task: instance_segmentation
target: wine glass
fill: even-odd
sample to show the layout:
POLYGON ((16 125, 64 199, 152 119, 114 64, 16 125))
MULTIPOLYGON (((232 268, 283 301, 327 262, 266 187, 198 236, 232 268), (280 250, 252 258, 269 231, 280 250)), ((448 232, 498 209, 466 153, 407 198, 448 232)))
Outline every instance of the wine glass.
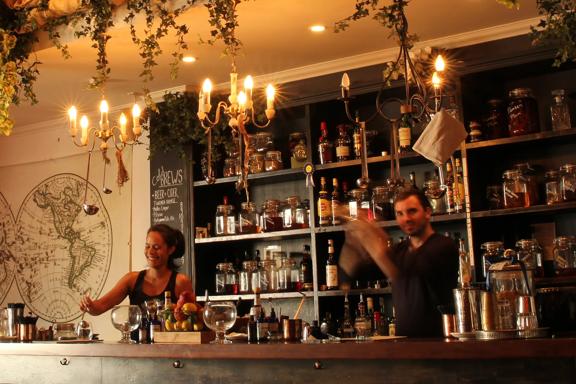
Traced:
POLYGON ((236 320, 237 312, 234 303, 227 301, 221 302, 207 302, 204 307, 203 316, 204 321, 207 326, 217 334, 215 340, 211 341, 211 344, 228 344, 233 343, 225 338, 225 332, 233 326, 236 320))
POLYGON ((138 305, 120 305, 113 308, 111 312, 111 319, 114 327, 122 332, 122 337, 119 343, 124 343, 131 344, 136 342, 130 339, 130 332, 137 329, 140 324, 142 314, 138 305))

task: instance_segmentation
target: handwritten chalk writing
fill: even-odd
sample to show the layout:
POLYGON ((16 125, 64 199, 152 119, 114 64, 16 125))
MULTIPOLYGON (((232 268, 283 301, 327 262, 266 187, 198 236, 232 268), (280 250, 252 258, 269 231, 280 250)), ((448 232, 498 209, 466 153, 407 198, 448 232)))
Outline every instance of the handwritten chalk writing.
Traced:
POLYGON ((157 169, 157 174, 153 176, 151 182, 154 187, 166 187, 182 185, 184 180, 184 174, 183 169, 165 170, 163 166, 157 169))

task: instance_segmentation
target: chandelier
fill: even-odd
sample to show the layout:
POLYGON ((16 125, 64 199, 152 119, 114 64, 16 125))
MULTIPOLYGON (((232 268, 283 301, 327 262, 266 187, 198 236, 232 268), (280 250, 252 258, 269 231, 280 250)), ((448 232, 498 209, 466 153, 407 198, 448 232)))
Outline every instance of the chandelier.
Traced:
MULTIPOLYGON (((350 94, 350 79, 347 73, 344 73, 341 82, 341 95, 339 99, 343 101, 347 118, 359 127, 362 141, 361 154, 361 167, 362 175, 356 182, 359 188, 368 188, 370 184, 367 162, 366 134, 365 125, 379 115, 392 125, 390 144, 391 167, 390 172, 391 183, 399 187, 404 183, 400 176, 399 153, 400 144, 403 140, 410 139, 410 130, 406 131, 404 125, 411 121, 428 120, 442 108, 445 97, 443 93, 443 81, 442 74, 447 66, 441 54, 437 56, 434 65, 435 70, 429 83, 433 89, 432 95, 428 89, 410 56, 410 50, 412 46, 408 32, 408 22, 404 12, 404 5, 401 1, 395 0, 394 4, 396 12, 397 21, 394 25, 394 32, 399 42, 399 50, 396 60, 389 65, 388 71, 377 94, 374 114, 362 120, 357 114, 353 117, 350 111, 350 101, 353 99, 350 94), (387 88, 392 79, 392 75, 399 72, 403 73, 404 85, 404 99, 392 97, 384 99, 383 91, 387 88), (397 113, 390 113, 393 109, 397 113)), ((440 172, 441 184, 443 184, 442 172, 440 172)))
POLYGON ((236 186, 238 190, 244 189, 248 197, 247 185, 248 163, 248 134, 245 126, 251 124, 258 128, 265 128, 269 126, 275 115, 274 103, 275 93, 275 88, 269 83, 266 88, 266 107, 264 111, 266 119, 261 125, 256 118, 257 114, 253 99, 254 80, 249 74, 244 81, 242 90, 238 91, 238 74, 233 60, 230 76, 230 91, 227 101, 219 101, 216 106, 212 118, 210 114, 212 110, 211 100, 212 84, 209 78, 205 80, 199 94, 197 115, 207 137, 207 158, 208 170, 206 176, 206 182, 210 184, 215 182, 214 172, 212 168, 212 129, 220 122, 223 114, 229 118, 228 123, 234 135, 238 135, 238 145, 242 170, 241 174, 236 186), (242 150, 244 146, 244 156, 242 150))
MULTIPOLYGON (((100 208, 87 202, 87 195, 91 158, 97 143, 99 143, 99 149, 102 155, 104 163, 103 179, 102 184, 102 192, 108 194, 113 191, 106 186, 106 169, 110 160, 107 155, 109 145, 116 149, 116 155, 118 163, 118 184, 121 185, 128 180, 128 176, 122 160, 122 152, 127 146, 131 146, 139 143, 138 139, 142 133, 143 126, 141 122, 141 109, 135 100, 131 110, 131 121, 129 122, 126 115, 123 111, 119 117, 117 123, 111 124, 109 118, 109 105, 103 96, 99 106, 100 119, 96 125, 92 125, 87 116, 83 114, 78 121, 78 110, 74 105, 68 109, 68 128, 72 141, 76 146, 88 148, 88 161, 85 182, 84 198, 82 206, 85 213, 89 215, 93 215, 97 213, 100 208), (131 133, 127 129, 131 125, 131 133), (78 136, 78 126, 81 130, 78 136)), ((139 95, 134 92, 136 98, 139 95)))

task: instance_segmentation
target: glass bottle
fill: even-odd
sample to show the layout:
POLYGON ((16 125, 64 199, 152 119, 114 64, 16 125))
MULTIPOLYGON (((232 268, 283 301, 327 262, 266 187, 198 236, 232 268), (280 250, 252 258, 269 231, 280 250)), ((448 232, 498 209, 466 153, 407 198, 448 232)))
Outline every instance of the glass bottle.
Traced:
POLYGON ((353 139, 353 143, 354 155, 355 159, 360 159, 362 154, 362 138, 360 124, 355 124, 354 126, 353 139))
POLYGON ((454 207, 454 212, 459 213, 464 212, 465 202, 465 196, 462 167, 460 158, 455 158, 454 163, 454 178, 453 185, 454 207))
POLYGON ((283 229, 283 220, 281 216, 279 211, 280 207, 280 202, 275 199, 267 199, 264 204, 264 210, 262 216, 262 223, 264 232, 268 232, 279 231, 283 229))
POLYGON ((308 201, 307 199, 301 202, 300 202, 296 208, 296 212, 295 221, 296 228, 308 228, 309 226, 309 206, 308 201))
POLYGON ((227 263, 226 272, 225 289, 225 293, 229 295, 233 295, 238 294, 239 288, 238 279, 238 275, 234 268, 232 263, 227 263))
POLYGON ((340 196, 338 188, 338 182, 337 178, 333 178, 332 182, 333 188, 331 195, 331 221, 332 225, 338 225, 342 224, 341 215, 340 208, 339 210, 340 204, 340 196))
POLYGON ((503 209, 503 198, 502 185, 488 185, 486 188, 486 198, 488 203, 488 207, 490 210, 495 209, 503 209))
POLYGON ((454 176, 452 168, 452 164, 449 160, 446 164, 446 179, 445 181, 447 186, 445 195, 446 199, 446 211, 448 214, 455 213, 454 189, 454 176))
POLYGON ((256 211, 256 205, 252 202, 242 202, 241 205, 241 212, 239 213, 238 226, 238 232, 241 234, 258 233, 258 215, 256 211))
POLYGON ((280 261, 281 265, 278 269, 278 291, 284 292, 289 290, 291 287, 291 270, 290 259, 284 254, 280 261))
POLYGON ((296 219, 297 217, 297 208, 301 205, 299 196, 291 196, 286 198, 285 202, 283 206, 283 229, 294 229, 303 228, 298 224, 296 219))
POLYGON ((344 302, 343 318, 342 320, 340 332, 340 337, 347 338, 354 337, 354 330, 350 312, 350 306, 348 298, 348 294, 346 290, 344 302))
POLYGON ((481 244, 481 249, 483 250, 482 259, 482 268, 483 278, 486 279, 488 275, 488 271, 490 266, 494 263, 499 261, 503 258, 504 250, 503 243, 500 241, 494 241, 490 242, 486 242, 481 244))
POLYGON ((576 201, 576 165, 572 164, 565 164, 560 167, 560 188, 562 196, 562 201, 576 201))
POLYGON ((302 289, 307 290, 313 290, 313 274, 312 261, 310 255, 310 245, 304 245, 304 251, 302 259, 300 263, 300 281, 302 285, 302 289))
POLYGON ((417 187, 416 180, 416 175, 413 171, 409 173, 409 179, 410 187, 415 190, 416 190, 420 189, 417 187))
POLYGON ((529 163, 518 163, 512 167, 521 171, 522 175, 526 181, 527 185, 528 193, 529 197, 530 205, 534 205, 538 204, 539 200, 538 184, 537 182, 536 171, 531 167, 529 163))
POLYGON ((542 250, 536 239, 521 239, 516 242, 517 255, 518 259, 524 262, 525 266, 529 269, 534 269, 536 276, 541 276, 543 273, 542 256, 542 250))
POLYGON ((559 236, 553 240, 554 248, 553 252, 554 256, 554 263, 555 273, 559 275, 573 275, 576 270, 576 239, 572 236, 559 236))
POLYGON ((470 287, 472 280, 472 268, 469 254, 466 248, 465 242, 463 238, 458 238, 459 254, 459 271, 458 280, 460 288, 470 287))
POLYGON ((344 124, 338 125, 339 135, 336 142, 336 155, 337 161, 345 161, 350 159, 350 146, 351 142, 350 137, 347 132, 348 126, 344 124))
POLYGON ((319 225, 322 226, 329 226, 331 223, 332 212, 331 211, 331 204, 330 200, 329 195, 326 189, 326 181, 325 177, 321 177, 321 189, 319 193, 317 205, 318 209, 319 225))
POLYGON ((320 164, 325 164, 329 163, 333 161, 332 147, 332 143, 328 140, 328 131, 326 121, 322 121, 320 127, 321 131, 318 146, 320 164))
POLYGON ((301 280, 300 279, 300 268, 298 263, 293 258, 289 258, 288 260, 290 267, 290 286, 289 290, 292 291, 300 291, 303 289, 301 280))
POLYGON ((228 265, 230 263, 219 263, 216 265, 215 284, 215 290, 216 294, 225 294, 226 292, 226 276, 228 265))
POLYGON ((540 130, 539 125, 538 108, 536 100, 533 95, 532 90, 528 88, 516 88, 509 92, 508 114, 509 122, 509 132, 511 136, 516 136, 539 132, 540 130))
POLYGON ((529 207, 530 205, 527 182, 519 170, 515 169, 511 170, 508 170, 503 173, 503 186, 504 208, 512 208, 529 207))
POLYGON ((508 136, 508 119, 505 102, 500 99, 491 99, 487 101, 488 107, 488 113, 484 120, 484 135, 486 139, 495 139, 508 136))
POLYGON ((339 284, 338 273, 338 266, 335 259, 334 254, 334 243, 332 239, 328 239, 328 256, 326 264, 326 289, 331 290, 338 289, 339 284))
POLYGON ((550 170, 545 173, 545 185, 546 201, 547 205, 550 205, 558 203, 562 201, 561 190, 560 192, 559 176, 559 172, 555 170, 550 170))
POLYGON ((570 129, 572 128, 571 123, 570 115, 570 111, 567 103, 564 98, 565 96, 565 89, 556 89, 551 92, 554 100, 550 108, 552 128, 553 131, 556 131, 570 129))
POLYGON ((371 207, 374 219, 377 220, 394 220, 393 198, 392 190, 387 186, 375 186, 372 191, 372 196, 371 207))
POLYGON ((259 250, 257 250, 256 255, 254 260, 256 264, 256 267, 251 276, 251 286, 252 292, 257 293, 266 291, 267 287, 267 280, 263 282, 263 278, 265 278, 265 272, 263 269, 261 261, 259 254, 259 250))
POLYGON ((412 129, 414 125, 411 112, 411 106, 403 104, 401 107, 402 118, 401 116, 400 124, 398 129, 399 143, 399 152, 403 153, 410 151, 411 147, 411 139, 412 129))
MULTIPOLYGON (((424 182, 424 194, 428 199, 432 208, 432 214, 435 215, 446 214, 446 205, 445 192, 440 186, 440 182, 438 178, 432 178, 424 182)), ((393 209, 391 206, 392 213, 393 215, 393 209)))
POLYGON ((215 232, 216 236, 232 235, 236 233, 236 229, 234 207, 228 204, 228 199, 225 195, 223 201, 224 204, 217 206, 215 218, 215 232))
POLYGON ((239 293, 249 293, 253 291, 252 286, 252 275, 257 269, 257 262, 254 260, 245 260, 242 264, 242 269, 239 274, 239 293))

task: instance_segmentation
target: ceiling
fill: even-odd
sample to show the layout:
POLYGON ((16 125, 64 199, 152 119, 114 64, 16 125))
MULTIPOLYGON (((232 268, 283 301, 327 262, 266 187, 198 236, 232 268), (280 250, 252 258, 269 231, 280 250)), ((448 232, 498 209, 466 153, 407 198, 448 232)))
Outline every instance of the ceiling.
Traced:
MULTIPOLYGON (((344 33, 333 33, 334 22, 352 14, 356 0, 246 0, 238 7, 239 23, 237 34, 243 45, 243 56, 236 60, 240 78, 249 73, 256 76, 256 88, 259 78, 281 83, 324 74, 344 71, 353 66, 373 65, 391 59, 396 43, 388 37, 388 31, 370 18, 355 22, 344 33), (309 26, 318 23, 325 24, 327 29, 324 33, 314 34, 308 30, 309 26)), ((526 33, 529 25, 534 25, 537 14, 535 1, 523 0, 519 10, 506 8, 494 0, 412 0, 406 10, 411 32, 418 34, 421 45, 443 46, 448 48, 526 33)), ((65 118, 65 110, 72 103, 78 105, 81 112, 96 111, 100 92, 87 89, 88 81, 95 73, 96 53, 88 40, 71 40, 69 46, 72 58, 65 60, 55 48, 37 48, 37 59, 41 61, 39 78, 35 85, 39 103, 33 106, 24 103, 12 109, 11 114, 16 123, 14 133, 26 126, 34 126, 38 123, 65 118)), ((195 64, 181 64, 179 76, 176 80, 170 79, 169 65, 173 45, 168 38, 162 45, 165 54, 158 61, 160 65, 155 70, 155 80, 147 85, 150 90, 159 92, 181 86, 196 90, 205 77, 210 77, 216 84, 226 82, 230 66, 229 59, 222 56, 223 46, 220 42, 214 46, 199 44, 199 38, 209 38, 208 11, 202 6, 195 6, 179 19, 187 24, 190 31, 188 35, 189 53, 199 59, 195 64)), ((128 28, 120 21, 111 33, 112 37, 108 44, 108 51, 111 79, 106 88, 106 94, 112 106, 124 105, 133 102, 129 92, 140 91, 145 86, 138 76, 141 70, 140 57, 130 39, 128 28)), ((72 35, 72 30, 66 30, 64 34, 72 35)))

